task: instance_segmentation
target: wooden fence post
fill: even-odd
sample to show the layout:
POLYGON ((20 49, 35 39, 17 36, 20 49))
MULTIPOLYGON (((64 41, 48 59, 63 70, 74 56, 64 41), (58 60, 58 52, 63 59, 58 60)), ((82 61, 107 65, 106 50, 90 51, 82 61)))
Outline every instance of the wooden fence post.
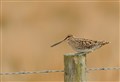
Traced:
POLYGON ((86 55, 84 54, 68 54, 64 55, 64 82, 86 82, 86 55))

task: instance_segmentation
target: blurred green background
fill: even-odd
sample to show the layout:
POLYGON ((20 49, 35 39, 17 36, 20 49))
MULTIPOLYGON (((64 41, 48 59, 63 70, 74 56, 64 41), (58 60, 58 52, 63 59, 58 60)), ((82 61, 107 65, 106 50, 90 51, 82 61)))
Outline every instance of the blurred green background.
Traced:
MULTIPOLYGON (((112 1, 108 0, 107 1, 103 0, 99 0, 91 2, 90 1, 72 2, 69 0, 65 2, 54 2, 56 1, 49 2, 51 1, 45 2, 34 2, 34 0, 29 0, 32 2, 18 0, 10 2, 12 0, 6 1, 8 0, 3 0, 2 5, 2 38, 1 36, 2 42, 2 52, 1 56, 2 62, 1 61, 2 67, 2 72, 8 72, 29 71, 42 70, 53 69, 57 69, 59 70, 64 69, 64 54, 68 53, 72 53, 76 52, 74 51, 70 48, 66 42, 63 43, 53 48, 49 47, 53 44, 65 38, 68 34, 72 34, 77 37, 82 38, 86 38, 96 40, 104 40, 109 41, 112 43, 110 44, 105 46, 87 55, 87 64, 88 68, 95 67, 110 67, 119 66, 119 10, 119 2, 117 2, 117 0, 112 1)), ((63 82, 64 78, 64 74, 62 73, 51 73, 47 74, 43 74, 21 75, 14 75, 2 76, 2 82, 30 82, 28 81, 37 82, 44 82, 42 81, 49 82, 63 82)), ((119 71, 112 70, 110 71, 97 71, 89 72, 87 77, 89 82, 119 82, 119 71)))

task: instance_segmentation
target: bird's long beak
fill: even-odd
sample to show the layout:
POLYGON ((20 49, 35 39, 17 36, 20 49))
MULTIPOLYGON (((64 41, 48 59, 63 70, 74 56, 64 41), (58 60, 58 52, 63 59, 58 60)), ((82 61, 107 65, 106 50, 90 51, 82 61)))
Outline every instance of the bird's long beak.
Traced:
POLYGON ((67 37, 61 41, 56 43, 50 46, 53 47, 65 41, 68 37, 67 37))

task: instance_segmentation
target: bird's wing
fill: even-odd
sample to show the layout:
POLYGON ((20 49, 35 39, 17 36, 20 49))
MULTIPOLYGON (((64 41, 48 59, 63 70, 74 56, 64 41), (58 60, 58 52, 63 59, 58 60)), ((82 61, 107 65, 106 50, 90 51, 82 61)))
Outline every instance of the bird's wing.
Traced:
POLYGON ((80 39, 76 41, 80 44, 79 45, 78 48, 85 49, 90 49, 99 44, 99 41, 95 41, 87 39, 78 38, 76 39, 80 39))

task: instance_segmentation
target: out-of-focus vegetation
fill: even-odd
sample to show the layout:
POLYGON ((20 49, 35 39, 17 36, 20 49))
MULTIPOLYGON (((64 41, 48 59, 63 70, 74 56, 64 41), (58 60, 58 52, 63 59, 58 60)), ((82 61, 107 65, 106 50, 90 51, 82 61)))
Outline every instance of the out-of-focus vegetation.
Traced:
MULTIPOLYGON (((76 37, 85 38, 96 40, 104 40, 109 41, 112 43, 108 45, 107 45, 96 51, 87 55, 87 66, 90 67, 108 67, 119 66, 119 45, 118 47, 119 39, 119 8, 119 3, 117 2, 17 2, 18 0, 15 2, 3 2, 2 15, 2 21, 3 25, 2 30, 2 42, 3 40, 2 47, 2 66, 3 72, 29 71, 39 70, 52 69, 64 69, 63 59, 63 55, 66 53, 72 53, 74 52, 65 42, 60 45, 53 48, 49 47, 58 41, 62 40, 64 38, 69 34, 72 34, 76 36, 76 37)), ((64 73, 49 73, 51 74, 47 74, 25 75, 16 75, 2 76, 3 80, 3 82, 16 81, 20 81, 25 82, 32 81, 36 82, 37 81, 41 82, 46 81, 52 82, 54 81, 58 82, 62 81, 63 82, 64 77, 64 73)), ((91 81, 110 81, 118 81, 119 79, 119 71, 94 71, 96 72, 92 72, 88 73, 88 80, 91 81)))

